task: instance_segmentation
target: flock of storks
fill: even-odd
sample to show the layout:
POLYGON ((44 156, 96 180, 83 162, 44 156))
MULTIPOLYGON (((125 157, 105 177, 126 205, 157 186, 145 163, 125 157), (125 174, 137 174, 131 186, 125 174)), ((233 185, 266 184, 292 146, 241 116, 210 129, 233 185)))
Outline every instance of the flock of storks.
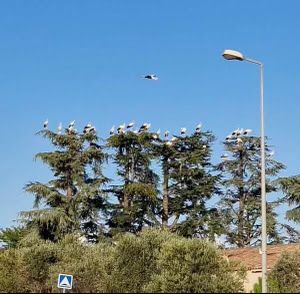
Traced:
MULTIPOLYGON (((137 129, 133 129, 134 125, 134 121, 127 124, 124 123, 115 128, 115 126, 112 127, 109 132, 110 135, 119 134, 123 134, 127 131, 131 131, 136 134, 140 134, 141 133, 146 132, 150 129, 151 125, 150 123, 144 123, 137 129)), ((225 138, 226 142, 235 142, 239 145, 242 141, 241 137, 249 135, 253 130, 249 129, 238 128, 231 133, 225 138)), ((87 134, 92 133, 96 133, 96 129, 90 122, 83 128, 83 133, 87 134)), ((75 119, 69 123, 67 130, 68 134, 73 134, 77 132, 75 128, 75 119)), ((147 80, 157 81, 158 79, 157 75, 153 74, 149 74, 142 77, 147 80)), ((201 132, 202 125, 200 122, 195 129, 195 133, 198 134, 201 132)), ((160 138, 161 132, 159 128, 156 133, 153 134, 153 138, 156 139, 160 138)), ((180 135, 185 136, 188 128, 183 127, 180 130, 180 135)), ((177 139, 173 136, 166 144, 170 145, 177 139)), ((58 127, 58 134, 62 134, 62 123, 60 123, 58 127)), ((167 140, 169 136, 170 132, 165 130, 164 134, 164 138, 167 140)), ((43 125, 44 129, 48 129, 48 118, 43 125)), ((228 154, 224 154, 220 157, 224 160, 228 159, 228 154)), ((272 156, 274 154, 274 150, 273 152, 272 156)), ((206 148, 206 146, 203 147, 206 148)))

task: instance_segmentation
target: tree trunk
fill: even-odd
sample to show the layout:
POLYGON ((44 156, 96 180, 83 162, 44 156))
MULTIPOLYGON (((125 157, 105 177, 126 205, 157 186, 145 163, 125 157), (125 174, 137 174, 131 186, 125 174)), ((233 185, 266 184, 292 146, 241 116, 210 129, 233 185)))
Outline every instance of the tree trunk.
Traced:
POLYGON ((162 221, 162 225, 165 227, 169 226, 168 225, 168 218, 169 210, 168 212, 169 204, 169 188, 168 184, 169 178, 169 171, 168 166, 166 158, 163 162, 163 202, 162 221))
MULTIPOLYGON (((245 199, 244 187, 242 186, 243 187, 239 187, 239 204, 238 223, 238 247, 243 248, 241 247, 245 247, 245 240, 244 231, 245 233, 244 226, 244 221, 245 199)), ((238 174, 239 178, 243 184, 243 159, 242 154, 240 151, 239 160, 240 162, 238 174)))
POLYGON ((73 192, 71 186, 68 186, 67 191, 67 197, 70 201, 71 200, 73 196, 73 192))
POLYGON ((129 206, 129 199, 127 193, 124 193, 123 206, 124 209, 127 209, 129 206))

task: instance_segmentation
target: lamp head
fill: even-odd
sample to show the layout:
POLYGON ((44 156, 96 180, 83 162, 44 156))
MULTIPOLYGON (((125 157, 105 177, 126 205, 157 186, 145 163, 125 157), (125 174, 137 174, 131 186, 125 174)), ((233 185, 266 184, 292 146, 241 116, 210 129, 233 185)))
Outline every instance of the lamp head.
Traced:
POLYGON ((240 53, 240 52, 228 49, 227 49, 223 52, 222 56, 227 60, 233 60, 244 61, 245 59, 242 53, 240 53))

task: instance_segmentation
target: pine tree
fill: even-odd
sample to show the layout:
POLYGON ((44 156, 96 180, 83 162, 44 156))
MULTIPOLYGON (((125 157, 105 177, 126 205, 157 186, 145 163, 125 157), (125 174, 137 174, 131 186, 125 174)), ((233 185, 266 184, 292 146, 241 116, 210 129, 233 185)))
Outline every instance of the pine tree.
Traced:
MULTIPOLYGON (((227 154, 223 155, 223 162, 219 164, 218 168, 223 172, 223 195, 220 204, 227 242, 232 245, 239 247, 251 246, 260 242, 261 228, 260 222, 261 214, 261 174, 260 137, 238 135, 240 136, 229 136, 224 143, 227 154)), ((276 192, 278 189, 273 180, 285 166, 273 159, 270 148, 267 144, 266 149, 266 193, 276 192)), ((280 242, 279 227, 276 218, 276 214, 274 210, 279 203, 267 201, 267 224, 268 242, 273 243, 280 242)))
MULTIPOLYGON (((277 181, 284 193, 282 200, 282 202, 294 207, 290 209, 286 212, 286 216, 287 220, 291 221, 297 224, 300 224, 300 174, 295 176, 281 178, 277 181)), ((300 242, 300 231, 295 228, 289 224, 284 224, 285 229, 288 237, 288 241, 293 243, 300 242)))
POLYGON ((157 176, 151 168, 151 159, 152 157, 150 147, 153 139, 151 133, 145 131, 137 133, 132 131, 122 131, 117 134, 114 134, 108 138, 108 147, 112 148, 114 152, 112 156, 114 162, 117 166, 117 174, 120 179, 120 183, 112 186, 109 190, 116 201, 110 203, 110 207, 108 225, 111 229, 112 234, 123 231, 135 233, 139 231, 145 226, 152 226, 154 219, 153 214, 157 199, 157 176))
POLYGON ((106 159, 106 155, 103 151, 101 146, 97 144, 98 139, 95 128, 89 125, 84 129, 83 133, 79 133, 74 129, 74 125, 70 125, 62 134, 60 130, 57 134, 47 129, 42 130, 38 134, 51 141, 56 150, 53 151, 37 153, 36 158, 48 165, 54 174, 54 178, 47 183, 35 182, 31 182, 25 186, 25 190, 35 196, 34 210, 22 213, 23 220, 28 227, 37 229, 42 238, 55 241, 62 238, 65 234, 77 232, 84 235, 90 240, 94 240, 99 233, 100 227, 99 221, 100 213, 104 212, 106 201, 101 188, 108 180, 102 173, 102 164, 106 159))
POLYGON ((300 175, 296 176, 294 176, 290 177, 282 178, 278 181, 282 188, 285 193, 285 197, 284 200, 288 202, 289 205, 295 205, 297 206, 291 209, 287 212, 287 217, 288 219, 300 224, 300 175))
POLYGON ((210 132, 203 132, 199 130, 191 135, 175 136, 171 141, 161 140, 155 143, 154 147, 155 153, 160 162, 162 171, 162 205, 160 214, 162 226, 168 227, 184 236, 190 237, 194 236, 201 237, 209 237, 213 239, 218 226, 216 209, 208 209, 207 202, 217 191, 217 184, 218 176, 212 175, 211 154, 211 147, 214 137, 210 132))

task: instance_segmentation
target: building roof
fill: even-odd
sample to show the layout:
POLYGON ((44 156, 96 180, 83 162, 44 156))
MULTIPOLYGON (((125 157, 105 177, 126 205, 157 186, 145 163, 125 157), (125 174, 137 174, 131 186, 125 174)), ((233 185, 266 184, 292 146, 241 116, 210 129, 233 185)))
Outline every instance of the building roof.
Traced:
MULTIPOLYGON (((239 261, 245 265, 248 270, 261 270, 261 258, 260 247, 246 247, 248 248, 232 249, 224 251, 225 256, 230 260, 239 261)), ((275 265, 277 261, 280 257, 282 253, 286 253, 293 252, 299 250, 300 252, 300 243, 294 243, 296 244, 291 244, 271 245, 267 246, 267 265, 269 270, 275 265)))

